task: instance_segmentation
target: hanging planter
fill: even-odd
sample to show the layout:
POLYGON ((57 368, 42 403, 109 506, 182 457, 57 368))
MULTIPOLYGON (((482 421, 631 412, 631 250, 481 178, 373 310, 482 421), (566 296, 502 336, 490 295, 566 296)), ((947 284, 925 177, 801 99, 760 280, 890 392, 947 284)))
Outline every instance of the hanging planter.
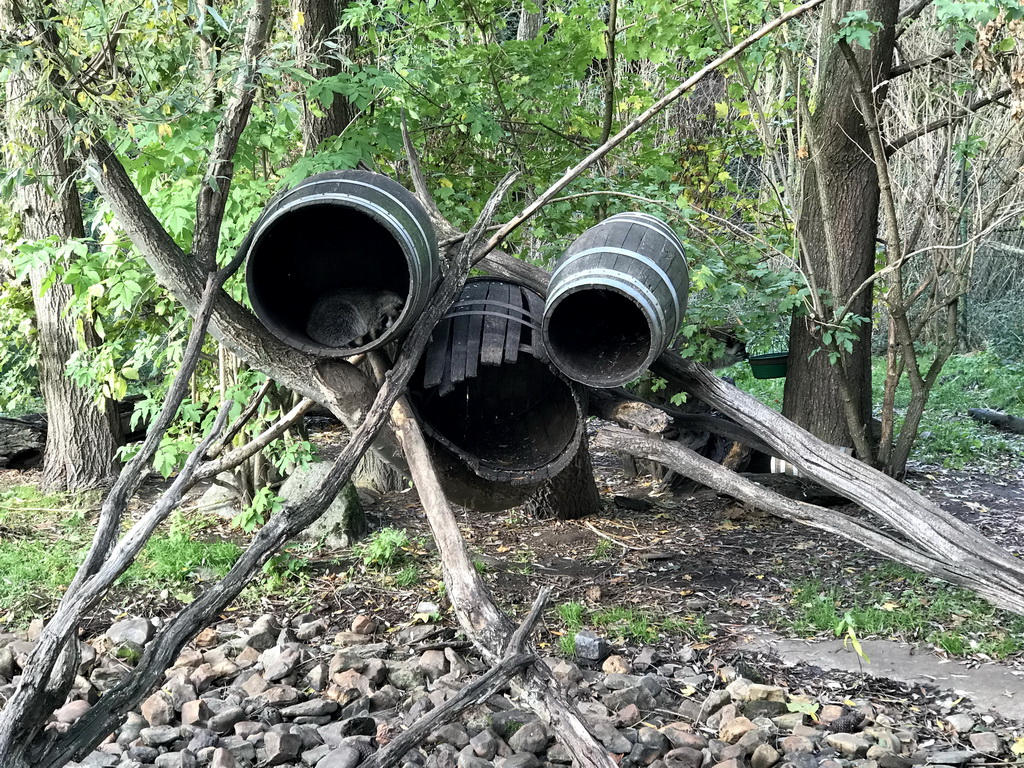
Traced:
POLYGON ((759 379, 766 379, 785 378, 787 374, 789 351, 785 351, 749 356, 748 359, 754 378, 759 379))

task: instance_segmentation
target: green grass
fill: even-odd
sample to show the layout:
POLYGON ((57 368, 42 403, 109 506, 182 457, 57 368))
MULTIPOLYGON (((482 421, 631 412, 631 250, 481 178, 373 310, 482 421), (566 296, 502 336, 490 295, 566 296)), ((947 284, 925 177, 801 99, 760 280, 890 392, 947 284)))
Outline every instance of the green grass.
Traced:
MULTIPOLYGON (((13 622, 26 623, 35 615, 50 610, 72 579, 90 544, 93 530, 86 522, 85 511, 95 508, 95 495, 80 497, 41 494, 32 486, 19 486, 0 491, 0 614, 7 613, 13 622)), ((168 527, 152 537, 135 562, 116 582, 114 594, 126 589, 136 594, 167 589, 177 593, 189 590, 199 581, 220 579, 241 555, 241 549, 231 542, 202 539, 202 532, 211 522, 209 518, 194 517, 186 519, 176 516, 168 527)))
MULTIPOLYGON (((982 467, 1024 466, 1024 438, 972 420, 967 414, 968 408, 989 408, 1019 415, 1024 412, 1024 364, 1005 361, 989 351, 952 356, 946 363, 931 393, 918 432, 919 436, 911 455, 913 460, 958 469, 971 465, 982 467)), ((721 372, 733 376, 738 387, 776 410, 781 410, 785 379, 759 380, 754 378, 747 364, 742 363, 721 372)), ((873 361, 873 400, 877 416, 883 397, 886 359, 877 356, 873 361)), ((896 429, 900 428, 912 392, 905 375, 897 389, 895 405, 896 429)), ((920 364, 927 365, 930 357, 924 352, 920 364)))
POLYGON ((795 614, 787 623, 796 632, 804 635, 835 631, 848 611, 859 638, 876 635, 912 642, 925 642, 939 646, 953 655, 985 654, 994 658, 1004 658, 1024 651, 1024 618, 999 611, 980 598, 965 590, 956 588, 897 564, 888 563, 867 571, 851 584, 843 587, 823 585, 819 579, 805 580, 794 585, 792 602, 795 614))
POLYGON ((405 529, 397 529, 390 527, 386 527, 374 532, 355 548, 367 568, 382 571, 390 570, 400 566, 404 566, 412 543, 405 529))
POLYGON ((557 606, 555 610, 564 628, 564 632, 559 639, 559 649, 564 655, 571 656, 574 652, 574 638, 576 633, 586 626, 594 627, 619 640, 640 643, 650 643, 659 640, 659 630, 674 634, 677 627, 674 623, 666 622, 659 627, 648 614, 632 608, 622 607, 612 607, 598 611, 589 610, 580 602, 569 602, 557 606))

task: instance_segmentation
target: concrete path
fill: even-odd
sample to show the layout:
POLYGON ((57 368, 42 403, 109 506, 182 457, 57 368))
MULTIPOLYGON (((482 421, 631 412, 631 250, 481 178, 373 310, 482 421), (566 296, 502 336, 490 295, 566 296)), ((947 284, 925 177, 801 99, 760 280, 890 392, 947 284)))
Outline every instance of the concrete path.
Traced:
POLYGON ((871 663, 865 665, 849 647, 844 648, 842 639, 813 642, 787 639, 763 634, 751 636, 749 642, 738 645, 738 649, 772 653, 788 664, 806 663, 823 668, 859 672, 905 682, 929 684, 970 698, 980 712, 991 712, 1005 718, 1024 722, 1024 670, 1014 670, 997 662, 970 669, 960 662, 941 659, 924 650, 885 640, 864 640, 861 644, 871 663))

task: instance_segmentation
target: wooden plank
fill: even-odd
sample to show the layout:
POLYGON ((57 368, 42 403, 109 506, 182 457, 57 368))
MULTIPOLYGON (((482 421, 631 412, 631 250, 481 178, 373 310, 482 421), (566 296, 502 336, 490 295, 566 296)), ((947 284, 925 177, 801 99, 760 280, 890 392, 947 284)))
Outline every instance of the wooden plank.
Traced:
MULTIPOLYGON (((484 320, 482 342, 482 349, 480 355, 480 363, 486 365, 500 365, 504 357, 503 347, 506 333, 507 318, 496 317, 492 315, 487 315, 484 320)), ((506 283, 498 282, 489 283, 487 298, 506 303, 510 302, 512 286, 506 283)))
POLYGON ((488 283, 477 281, 468 284, 463 293, 470 299, 476 302, 471 308, 475 313, 470 318, 466 366, 466 378, 473 378, 477 376, 481 350, 484 320, 484 316, 480 313, 485 309, 488 290, 488 283))
POLYGON ((432 334, 430 342, 425 353, 424 374, 423 388, 436 388, 441 384, 445 366, 445 360, 448 355, 448 346, 451 324, 448 319, 443 318, 437 325, 432 334))
POLYGON ((531 290, 524 290, 531 318, 536 327, 531 329, 529 333, 530 339, 529 350, 532 355, 540 360, 547 360, 547 355, 542 340, 541 330, 545 303, 543 298, 531 290))
MULTIPOLYGON (((518 358, 520 338, 523 330, 523 326, 520 321, 521 313, 515 312, 510 312, 514 318, 509 320, 506 325, 506 333, 504 345, 504 360, 508 363, 515 363, 518 358)), ((516 306, 523 306, 524 302, 522 289, 517 286, 511 286, 510 303, 516 306)))
POLYGON ((456 306, 453 310, 454 317, 452 323, 451 382, 456 383, 464 381, 466 377, 467 359, 469 340, 470 317, 467 313, 467 308, 458 305, 463 304, 468 297, 469 286, 467 285, 463 290, 456 302, 456 306))

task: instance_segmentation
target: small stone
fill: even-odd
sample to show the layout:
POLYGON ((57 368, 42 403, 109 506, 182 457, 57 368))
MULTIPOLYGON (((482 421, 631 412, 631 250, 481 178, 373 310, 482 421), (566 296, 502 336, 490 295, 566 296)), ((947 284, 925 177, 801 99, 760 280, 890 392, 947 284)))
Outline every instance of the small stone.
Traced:
POLYGON ((165 746, 172 743, 180 738, 180 729, 169 725, 162 725, 141 729, 139 736, 145 745, 153 747, 165 746))
POLYGON ((631 672, 631 667, 623 657, 616 654, 612 654, 606 658, 602 665, 602 671, 606 674, 627 674, 631 672))
POLYGON ((255 621, 251 629, 250 634, 246 641, 246 645, 261 651, 266 650, 274 646, 281 629, 280 624, 274 616, 268 614, 262 616, 255 621))
POLYGON ((293 733, 282 733, 274 731, 270 731, 265 735, 264 744, 267 756, 264 766, 274 766, 289 762, 297 758, 302 748, 302 742, 300 737, 293 733))
POLYGON ((197 699, 186 703, 182 706, 181 713, 181 719, 183 724, 188 725, 194 725, 198 723, 206 723, 214 715, 205 700, 197 699))
POLYGON ((704 756, 700 750, 686 747, 680 747, 670 751, 664 755, 663 759, 667 768, 700 768, 702 764, 704 756))
POLYGON ((315 764, 315 768, 355 768, 363 759, 361 754, 355 747, 344 745, 335 749, 322 758, 315 764))
POLYGON ((814 743, 809 739, 805 737, 796 735, 790 735, 783 739, 781 743, 782 750, 787 756, 791 754, 798 753, 812 754, 814 751, 814 743))
POLYGON ((777 686, 765 685, 753 683, 749 685, 746 695, 746 701, 769 701, 786 703, 786 692, 784 688, 777 686))
POLYGON ((699 751, 703 749, 707 746, 707 739, 702 735, 696 732, 686 723, 671 723, 662 727, 661 733, 666 736, 671 744, 675 748, 687 748, 699 751))
POLYGON ((450 744, 458 749, 462 749, 470 744, 470 738, 464 726, 456 723, 449 723, 434 730, 428 738, 431 743, 438 744, 450 744))
POLYGON ((579 683, 583 678, 582 673, 577 665, 570 661, 565 660, 561 660, 552 668, 551 673, 554 679, 564 687, 568 687, 579 683))
POLYGON ((517 752, 527 752, 539 755, 546 751, 550 736, 544 724, 537 719, 523 726, 508 739, 509 746, 517 752))
POLYGON ((377 630, 377 623, 372 619, 366 615, 360 614, 353 619, 351 626, 351 631, 359 635, 371 635, 377 630))
POLYGON ((306 622, 299 625, 295 633, 297 641, 308 642, 325 634, 327 628, 323 620, 316 620, 314 621, 306 622))
POLYGON ((726 689, 733 701, 743 701, 747 699, 749 689, 751 685, 751 681, 743 677, 738 677, 727 685, 726 689))
POLYGON ((779 715, 771 718, 773 723, 781 730, 786 731, 791 731, 798 726, 803 725, 805 718, 805 714, 800 712, 793 712, 785 714, 779 715))
POLYGON ((255 698, 257 701, 280 708, 294 704, 300 701, 302 697, 301 693, 292 686, 282 685, 278 685, 269 688, 255 698))
POLYGON ((211 717, 208 722, 208 726, 211 731, 221 735, 229 733, 233 730, 235 724, 245 719, 245 713, 240 707, 234 706, 229 706, 211 717))
POLYGON ((224 748, 218 748, 214 750, 210 764, 210 768, 238 768, 238 764, 231 752, 224 748))
POLYGON ((616 712, 616 718, 619 723, 624 726, 631 727, 640 721, 642 716, 638 707, 634 704, 629 704, 616 712))
POLYGON ((148 697, 141 705, 141 714, 151 726, 164 725, 172 722, 175 718, 175 712, 171 695, 161 690, 148 697))
POLYGON ((475 755, 486 760, 492 760, 497 753, 498 745, 498 737, 489 729, 484 729, 470 739, 470 744, 475 755))
POLYGON ((274 648, 269 649, 263 653, 264 665, 263 677, 269 682, 277 682, 293 673, 302 660, 302 654, 300 650, 294 647, 274 648))
POLYGON ((582 630, 575 635, 575 649, 577 657, 587 660, 596 662, 600 661, 608 655, 609 651, 609 647, 607 641, 603 638, 588 630, 582 630))
POLYGON ((154 765, 158 768, 197 768, 198 763, 195 755, 187 749, 180 752, 171 752, 159 755, 156 759, 154 765))
POLYGON ((234 729, 234 734, 239 737, 244 739, 248 739, 260 733, 265 730, 265 726, 258 722, 244 720, 235 724, 234 729))
POLYGON ((719 738, 728 743, 733 743, 737 741, 746 733, 757 728, 747 717, 739 716, 723 722, 719 729, 719 738))
POLYGON ((959 734, 965 734, 972 730, 976 724, 974 718, 966 714, 955 714, 947 717, 946 722, 959 734))
POLYGON ((334 714, 339 708, 336 702, 325 699, 312 699, 310 700, 290 705, 281 709, 281 714, 284 718, 313 717, 319 717, 334 714))
POLYGON ((934 752, 927 755, 927 762, 931 764, 956 766, 966 763, 978 755, 974 750, 950 750, 948 751, 934 752))
POLYGON ((205 728, 196 728, 193 732, 187 748, 194 754, 198 754, 201 750, 218 746, 219 742, 219 738, 217 734, 205 728))
POLYGON ((744 759, 740 757, 731 757, 716 764, 713 768, 745 768, 746 763, 744 759))
POLYGON ((848 758, 861 757, 865 757, 870 744, 862 737, 856 734, 842 733, 836 733, 834 734, 828 734, 825 738, 826 743, 833 747, 843 756, 848 758))
POLYGON ((541 768, 541 764, 537 757, 533 754, 524 752, 515 754, 505 758, 501 764, 502 768, 541 768))
POLYGON ((590 723, 592 733, 608 750, 611 754, 618 754, 622 755, 629 754, 632 748, 632 743, 614 727, 610 721, 605 720, 590 723))
POLYGON ((820 723, 826 725, 843 716, 845 710, 842 705, 824 705, 818 714, 818 719, 820 723))
POLYGON ((212 648, 219 644, 220 640, 219 634, 215 628, 207 627, 202 630, 195 638, 194 643, 198 648, 212 648))
POLYGON ((134 618, 120 621, 111 626, 105 634, 114 646, 126 643, 133 643, 143 647, 155 634, 155 628, 150 620, 143 618, 134 618))
POLYGON ((1002 740, 995 733, 989 732, 977 732, 971 734, 969 738, 971 746, 979 752, 991 756, 999 756, 1003 750, 1002 740))
POLYGON ((442 676, 447 670, 447 660, 442 650, 428 650, 422 653, 417 663, 419 667, 430 681, 436 680, 442 676))
POLYGON ((751 768, 770 768, 780 760, 781 755, 775 748, 768 744, 761 744, 756 748, 751 756, 750 761, 751 768))

